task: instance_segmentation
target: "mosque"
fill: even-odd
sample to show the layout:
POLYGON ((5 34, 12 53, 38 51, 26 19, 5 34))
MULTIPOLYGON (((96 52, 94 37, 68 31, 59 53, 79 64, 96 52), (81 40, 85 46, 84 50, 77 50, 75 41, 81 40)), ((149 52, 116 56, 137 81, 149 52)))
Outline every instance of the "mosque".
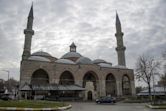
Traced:
POLYGON ((26 30, 24 30, 25 38, 24 46, 21 63, 20 68, 20 85, 19 89, 21 98, 30 99, 40 99, 49 97, 53 99, 62 100, 94 100, 99 97, 104 96, 112 96, 116 97, 135 96, 135 90, 134 73, 133 69, 126 68, 125 53, 126 48, 123 43, 123 33, 121 28, 121 24, 119 18, 117 13, 116 15, 116 32, 115 36, 117 40, 117 45, 116 49, 117 55, 118 65, 114 65, 110 62, 108 62, 103 59, 99 59, 91 60, 90 58, 82 56, 76 49, 77 48, 73 41, 69 48, 69 52, 65 53, 61 58, 57 58, 53 56, 46 52, 41 51, 37 52, 31 53, 31 48, 32 36, 34 35, 33 24, 33 5, 32 5, 29 13, 26 30))

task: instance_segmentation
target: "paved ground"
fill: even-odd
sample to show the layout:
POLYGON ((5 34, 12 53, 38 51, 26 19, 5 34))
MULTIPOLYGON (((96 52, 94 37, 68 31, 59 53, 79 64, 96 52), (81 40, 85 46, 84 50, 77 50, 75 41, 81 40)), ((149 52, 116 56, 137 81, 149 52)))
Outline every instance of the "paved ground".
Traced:
POLYGON ((72 104, 72 109, 69 110, 72 111, 166 111, 166 109, 150 109, 145 107, 145 104, 131 103, 133 104, 125 103, 118 103, 114 105, 110 104, 102 104, 102 105, 91 102, 70 102, 71 106, 72 104))

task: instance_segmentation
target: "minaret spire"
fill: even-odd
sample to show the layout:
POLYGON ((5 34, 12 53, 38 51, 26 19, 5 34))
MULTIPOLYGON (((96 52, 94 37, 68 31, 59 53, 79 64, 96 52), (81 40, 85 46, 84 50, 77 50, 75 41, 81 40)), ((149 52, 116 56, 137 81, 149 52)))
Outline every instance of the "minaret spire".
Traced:
POLYGON ((31 7, 28 17, 29 18, 33 18, 33 1, 31 7))
POLYGON ((121 25, 117 11, 116 12, 116 32, 121 32, 121 25))
POLYGON ((116 25, 115 23, 116 27, 116 34, 115 34, 117 41, 117 45, 116 49, 118 57, 118 65, 126 66, 125 57, 125 52, 126 48, 123 44, 123 33, 121 29, 121 24, 117 11, 116 13, 116 25))
POLYGON ((27 28, 28 29, 32 29, 33 25, 33 18, 34 20, 33 13, 33 3, 32 3, 28 17, 27 28))
POLYGON ((25 37, 24 48, 23 52, 22 59, 27 59, 31 54, 31 45, 32 37, 34 34, 34 30, 32 29, 33 27, 33 17, 34 19, 33 14, 33 3, 32 3, 30 11, 28 16, 27 25, 26 29, 24 31, 25 37))

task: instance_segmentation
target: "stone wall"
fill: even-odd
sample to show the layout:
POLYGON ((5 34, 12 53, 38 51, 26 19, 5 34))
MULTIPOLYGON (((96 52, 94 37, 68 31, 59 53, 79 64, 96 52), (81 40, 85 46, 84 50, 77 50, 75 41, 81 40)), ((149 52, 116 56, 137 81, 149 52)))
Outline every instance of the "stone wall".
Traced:
POLYGON ((97 81, 97 88, 96 92, 97 96, 106 96, 106 84, 105 86, 106 80, 106 76, 111 73, 115 78, 116 79, 117 91, 117 96, 123 96, 122 91, 122 78, 125 74, 126 75, 129 77, 131 86, 131 94, 134 95, 135 95, 134 75, 134 74, 132 69, 108 68, 102 68, 95 64, 87 65, 75 65, 63 64, 52 62, 44 62, 28 60, 24 60, 23 62, 22 60, 20 72, 21 73, 20 78, 20 84, 22 85, 26 83, 30 84, 31 83, 31 79, 33 72, 39 69, 43 69, 44 70, 48 73, 49 79, 49 83, 59 83, 59 79, 61 75, 64 71, 68 71, 71 72, 74 78, 75 84, 82 86, 83 86, 83 79, 84 75, 88 72, 90 72, 96 77, 97 81))

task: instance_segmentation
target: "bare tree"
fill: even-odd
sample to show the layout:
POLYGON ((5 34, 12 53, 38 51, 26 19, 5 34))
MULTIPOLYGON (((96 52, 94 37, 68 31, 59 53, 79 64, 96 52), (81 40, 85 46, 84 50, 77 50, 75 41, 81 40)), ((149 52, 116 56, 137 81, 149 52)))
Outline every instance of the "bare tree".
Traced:
POLYGON ((4 89, 5 91, 4 87, 5 85, 4 84, 4 80, 2 79, 0 79, 0 93, 4 93, 4 89))
POLYGON ((148 86, 148 90, 150 99, 151 101, 151 84, 154 78, 153 79, 154 75, 158 74, 158 70, 160 66, 160 63, 153 58, 148 56, 143 55, 139 57, 137 61, 136 68, 136 79, 141 80, 139 81, 144 81, 148 86))

